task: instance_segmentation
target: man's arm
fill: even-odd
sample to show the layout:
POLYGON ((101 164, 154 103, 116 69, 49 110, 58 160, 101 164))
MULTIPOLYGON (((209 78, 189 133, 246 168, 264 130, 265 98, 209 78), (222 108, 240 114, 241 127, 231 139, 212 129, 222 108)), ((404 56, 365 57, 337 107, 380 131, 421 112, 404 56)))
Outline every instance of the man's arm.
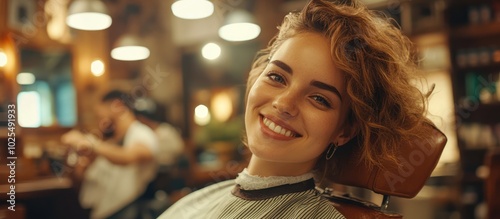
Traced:
POLYGON ((92 154, 88 152, 92 152, 102 156, 114 164, 123 165, 153 160, 154 158, 153 151, 145 145, 138 143, 131 145, 127 147, 122 147, 118 145, 103 141, 90 134, 84 134, 76 130, 73 130, 66 134, 62 138, 62 142, 74 148, 81 154, 92 154))
POLYGON ((154 159, 151 149, 146 146, 142 144, 134 144, 128 147, 121 147, 117 145, 108 142, 98 141, 93 148, 95 153, 104 157, 114 164, 123 165, 142 162, 150 161, 154 159))

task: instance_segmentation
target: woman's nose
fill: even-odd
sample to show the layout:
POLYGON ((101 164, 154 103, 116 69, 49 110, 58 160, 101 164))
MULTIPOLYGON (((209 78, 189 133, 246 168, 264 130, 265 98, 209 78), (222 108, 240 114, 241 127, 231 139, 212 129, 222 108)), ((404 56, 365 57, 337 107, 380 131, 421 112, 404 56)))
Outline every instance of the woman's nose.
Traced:
POLYGON ((288 91, 280 94, 276 96, 272 104, 273 108, 275 108, 278 112, 280 116, 291 117, 295 117, 298 113, 298 109, 296 104, 297 102, 297 95, 292 92, 288 91))

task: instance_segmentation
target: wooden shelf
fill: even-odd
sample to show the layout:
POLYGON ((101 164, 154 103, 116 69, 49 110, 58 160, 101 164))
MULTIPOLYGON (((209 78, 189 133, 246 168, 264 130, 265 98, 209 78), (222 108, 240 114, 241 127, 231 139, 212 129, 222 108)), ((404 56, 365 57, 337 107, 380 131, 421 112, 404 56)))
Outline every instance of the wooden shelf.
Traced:
POLYGON ((455 66, 454 69, 456 72, 465 73, 470 72, 474 72, 480 74, 485 74, 496 73, 500 72, 500 63, 491 63, 493 64, 485 65, 480 65, 472 67, 462 67, 455 66))
POLYGON ((493 102, 495 103, 487 104, 482 104, 477 107, 477 109, 468 111, 470 113, 468 118, 461 118, 466 122, 474 122, 486 124, 495 124, 500 123, 500 111, 500 102, 493 102))
POLYGON ((489 4, 493 2, 495 0, 453 0, 455 1, 450 1, 450 3, 449 8, 453 9, 459 7, 465 7, 470 5, 474 5, 489 4))
POLYGON ((491 22, 489 23, 481 24, 465 26, 461 27, 453 28, 450 29, 450 37, 453 38, 480 38, 485 37, 500 36, 500 22, 491 22))

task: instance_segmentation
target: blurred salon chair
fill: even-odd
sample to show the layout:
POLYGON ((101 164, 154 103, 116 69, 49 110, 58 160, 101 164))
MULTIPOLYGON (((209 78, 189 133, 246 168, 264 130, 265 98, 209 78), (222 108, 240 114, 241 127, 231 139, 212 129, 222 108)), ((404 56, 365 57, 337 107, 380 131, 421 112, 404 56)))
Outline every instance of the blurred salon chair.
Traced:
POLYGON ((488 153, 485 160, 486 165, 489 169, 489 174, 485 181, 485 195, 487 200, 488 212, 488 219, 495 219, 500 218, 500 159, 500 150, 496 149, 488 153))
POLYGON ((140 219, 152 219, 156 218, 178 199, 178 194, 185 186, 189 166, 187 158, 185 155, 180 155, 172 165, 160 165, 157 175, 153 181, 149 184, 144 193, 140 198, 138 203, 139 215, 135 218, 140 219))
POLYGON ((336 164, 336 171, 330 179, 333 183, 367 189, 379 194, 383 195, 382 203, 379 205, 354 197, 349 194, 339 194, 334 191, 327 189, 323 193, 337 209, 348 219, 368 219, 402 218, 403 216, 397 213, 388 211, 389 202, 391 196, 395 196, 405 198, 414 198, 422 188, 436 166, 447 141, 446 136, 433 125, 427 123, 424 128, 433 129, 432 135, 428 136, 423 140, 417 140, 403 143, 398 152, 398 159, 402 161, 400 165, 397 166, 388 161, 386 162, 382 161, 384 168, 375 167, 371 169, 367 168, 364 163, 359 157, 360 151, 355 141, 349 143, 353 145, 340 146, 334 156, 336 164))

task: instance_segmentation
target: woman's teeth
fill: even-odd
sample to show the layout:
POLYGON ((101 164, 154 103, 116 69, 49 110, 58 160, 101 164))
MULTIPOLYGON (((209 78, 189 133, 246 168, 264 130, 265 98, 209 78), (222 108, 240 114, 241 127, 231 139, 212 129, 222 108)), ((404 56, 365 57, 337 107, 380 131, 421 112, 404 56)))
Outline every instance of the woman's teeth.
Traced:
POLYGON ((264 125, 274 132, 278 134, 280 134, 289 137, 293 137, 296 135, 291 131, 286 129, 276 124, 270 120, 264 117, 263 120, 264 125))

